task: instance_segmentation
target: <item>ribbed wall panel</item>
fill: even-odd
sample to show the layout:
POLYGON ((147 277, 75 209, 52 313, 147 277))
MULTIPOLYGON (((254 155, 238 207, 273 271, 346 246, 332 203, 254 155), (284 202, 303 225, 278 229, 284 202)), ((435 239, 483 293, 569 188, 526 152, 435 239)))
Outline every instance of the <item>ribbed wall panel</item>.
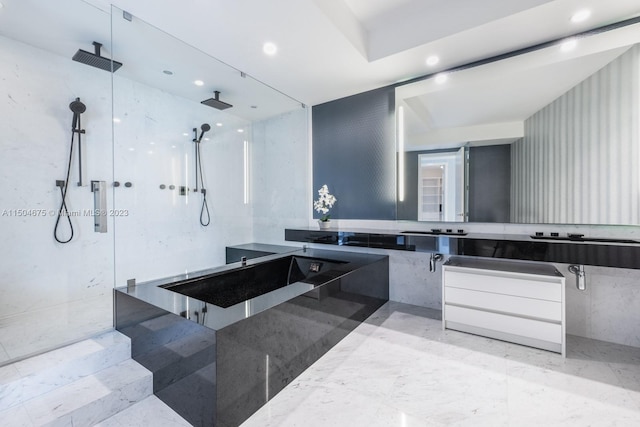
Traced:
POLYGON ((525 137, 512 145, 511 222, 531 223, 618 224, 640 224, 640 103, 640 46, 637 45, 534 115, 525 122, 525 137))

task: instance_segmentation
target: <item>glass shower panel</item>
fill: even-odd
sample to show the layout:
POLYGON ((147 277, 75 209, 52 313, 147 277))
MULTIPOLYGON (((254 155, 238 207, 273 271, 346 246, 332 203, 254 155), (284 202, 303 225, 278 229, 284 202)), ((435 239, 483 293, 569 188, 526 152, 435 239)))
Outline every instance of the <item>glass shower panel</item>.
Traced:
MULTIPOLYGON (((22 0, 5 2, 0 14, 0 90, 3 94, 0 127, 0 233, 3 237, 0 250, 0 365, 64 345, 112 328, 112 295, 114 267, 113 226, 107 223, 107 233, 94 233, 94 197, 90 181, 112 182, 112 139, 111 72, 86 64, 72 59, 80 50, 95 53, 93 42, 102 43, 102 55, 110 55, 110 11, 100 9, 79 0, 62 0, 55 2, 22 0), (66 193, 62 216, 58 218, 62 203, 62 192, 66 193)), ((111 206, 112 195, 101 193, 107 209, 111 206)))
POLYGON ((138 282, 200 270, 225 264, 225 246, 253 242, 253 206, 251 199, 253 125, 301 109, 301 104, 134 16, 114 7, 112 23, 114 54, 124 65, 114 76, 114 186, 116 233, 116 286, 124 286, 132 278, 138 282))

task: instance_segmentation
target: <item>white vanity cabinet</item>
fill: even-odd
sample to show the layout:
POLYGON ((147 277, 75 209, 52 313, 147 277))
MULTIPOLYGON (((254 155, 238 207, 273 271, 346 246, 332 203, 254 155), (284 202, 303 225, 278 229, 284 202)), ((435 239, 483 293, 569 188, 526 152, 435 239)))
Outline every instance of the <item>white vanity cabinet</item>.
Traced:
POLYGON ((565 325, 565 278, 553 265, 529 262, 517 262, 477 258, 452 257, 443 265, 443 329, 452 329, 557 352, 565 356, 566 352, 565 325))

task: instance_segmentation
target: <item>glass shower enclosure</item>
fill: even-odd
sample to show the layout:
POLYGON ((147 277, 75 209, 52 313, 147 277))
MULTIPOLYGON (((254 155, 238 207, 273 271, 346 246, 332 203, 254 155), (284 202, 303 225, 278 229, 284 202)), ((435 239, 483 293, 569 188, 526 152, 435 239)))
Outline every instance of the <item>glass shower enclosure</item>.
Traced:
MULTIPOLYGON (((113 327, 113 287, 200 270, 224 264, 226 246, 254 241, 261 236, 254 225, 271 221, 264 209, 292 176, 282 169, 292 155, 307 161, 308 110, 299 102, 271 88, 116 7, 102 8, 81 0, 63 0, 54 4, 28 0, 6 3, 0 14, 0 86, 7 95, 0 104, 4 118, 0 123, 0 230, 2 238, 0 257, 0 366, 89 337, 113 327)), ((308 182, 303 164, 296 194, 306 202, 308 182)), ((307 221, 307 205, 288 210, 288 219, 307 221)))

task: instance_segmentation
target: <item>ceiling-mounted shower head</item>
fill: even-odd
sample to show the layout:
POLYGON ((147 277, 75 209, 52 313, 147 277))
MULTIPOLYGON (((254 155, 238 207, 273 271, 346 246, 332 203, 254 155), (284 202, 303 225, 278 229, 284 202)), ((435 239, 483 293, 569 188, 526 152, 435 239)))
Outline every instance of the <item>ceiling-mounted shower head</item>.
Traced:
POLYGON ((201 101, 201 103, 210 107, 220 110, 224 110, 233 107, 233 105, 227 103, 220 100, 219 98, 220 92, 218 91, 214 91, 214 98, 206 99, 208 100, 201 101))
POLYGON ((75 61, 101 69, 107 71, 114 72, 118 70, 123 64, 114 60, 101 56, 100 52, 101 50, 102 44, 94 41, 93 44, 95 48, 95 53, 91 53, 81 49, 76 52, 72 58, 75 61))

